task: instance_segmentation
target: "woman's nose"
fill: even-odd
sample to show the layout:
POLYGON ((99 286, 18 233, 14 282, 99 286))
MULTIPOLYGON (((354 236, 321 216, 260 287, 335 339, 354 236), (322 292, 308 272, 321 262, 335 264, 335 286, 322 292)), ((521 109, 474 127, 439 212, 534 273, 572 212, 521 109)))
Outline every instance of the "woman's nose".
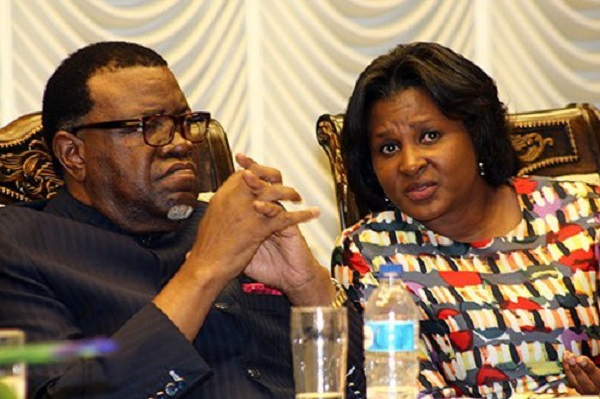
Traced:
POLYGON ((402 155, 400 167, 400 170, 403 174, 411 176, 418 176, 425 168, 427 164, 427 160, 423 155, 421 151, 410 146, 405 146, 402 150, 402 155))

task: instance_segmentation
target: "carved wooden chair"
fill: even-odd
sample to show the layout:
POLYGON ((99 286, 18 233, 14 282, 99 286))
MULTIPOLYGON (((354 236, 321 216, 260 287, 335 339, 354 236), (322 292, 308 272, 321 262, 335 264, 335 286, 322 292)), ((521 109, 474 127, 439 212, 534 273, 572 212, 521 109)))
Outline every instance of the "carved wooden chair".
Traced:
MULTIPOLYGON (((519 157, 521 163, 518 175, 534 174, 559 177, 568 175, 578 179, 583 179, 597 183, 600 170, 600 111, 590 104, 570 104, 564 108, 529 112, 509 115, 512 131, 510 139, 519 157)), ((328 156, 335 183, 335 191, 340 221, 342 229, 352 225, 368 212, 358 208, 354 200, 354 196, 347 184, 346 174, 341 157, 339 136, 343 125, 344 114, 333 115, 325 114, 318 118, 317 127, 317 140, 328 156)))
MULTIPOLYGON (((62 179, 56 174, 42 133, 41 114, 37 112, 22 116, 0 129, 0 204, 8 204, 14 202, 39 200, 52 197, 63 184, 62 179)), ((211 120, 209 132, 205 141, 200 145, 201 157, 200 173, 201 183, 201 192, 214 192, 234 171, 233 161, 226 133, 218 121, 211 120)))

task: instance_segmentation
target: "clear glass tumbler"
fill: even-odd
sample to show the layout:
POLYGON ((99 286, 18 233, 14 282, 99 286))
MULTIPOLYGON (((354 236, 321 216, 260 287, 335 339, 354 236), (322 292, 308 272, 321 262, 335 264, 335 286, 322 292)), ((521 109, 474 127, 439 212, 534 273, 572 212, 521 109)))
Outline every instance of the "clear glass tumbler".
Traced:
POLYGON ((293 307, 291 315, 291 340, 293 356, 296 399, 345 399, 345 394, 348 342, 347 309, 343 307, 339 308, 329 307, 293 307))
MULTIPOLYGON (((0 398, 5 399, 26 399, 26 365, 20 361, 16 363, 0 364, 0 398)), ((13 350, 25 344, 25 335, 22 330, 14 329, 0 329, 0 353, 3 349, 8 350, 13 350)))

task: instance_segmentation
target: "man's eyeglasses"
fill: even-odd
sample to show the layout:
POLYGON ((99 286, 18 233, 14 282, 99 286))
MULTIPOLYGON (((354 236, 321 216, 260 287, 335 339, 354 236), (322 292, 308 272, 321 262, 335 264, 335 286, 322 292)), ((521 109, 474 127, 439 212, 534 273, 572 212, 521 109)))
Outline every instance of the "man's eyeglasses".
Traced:
POLYGON ((102 122, 80 125, 69 130, 71 134, 76 134, 79 130, 86 129, 134 129, 143 133, 143 137, 146 144, 157 147, 167 145, 173 141, 176 125, 180 128, 180 133, 185 139, 195 143, 202 142, 206 137, 209 127, 211 117, 209 112, 192 112, 179 115, 161 114, 145 116, 138 119, 119 120, 102 122))

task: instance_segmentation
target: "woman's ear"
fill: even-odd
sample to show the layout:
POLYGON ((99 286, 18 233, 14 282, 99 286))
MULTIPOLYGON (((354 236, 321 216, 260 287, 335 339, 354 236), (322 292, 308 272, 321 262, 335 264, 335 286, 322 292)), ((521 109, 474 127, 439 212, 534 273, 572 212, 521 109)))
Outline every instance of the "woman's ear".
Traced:
POLYGON ((52 143, 54 154, 60 162, 64 170, 65 176, 69 176, 76 181, 81 182, 85 179, 85 142, 73 134, 61 130, 56 133, 52 143))

